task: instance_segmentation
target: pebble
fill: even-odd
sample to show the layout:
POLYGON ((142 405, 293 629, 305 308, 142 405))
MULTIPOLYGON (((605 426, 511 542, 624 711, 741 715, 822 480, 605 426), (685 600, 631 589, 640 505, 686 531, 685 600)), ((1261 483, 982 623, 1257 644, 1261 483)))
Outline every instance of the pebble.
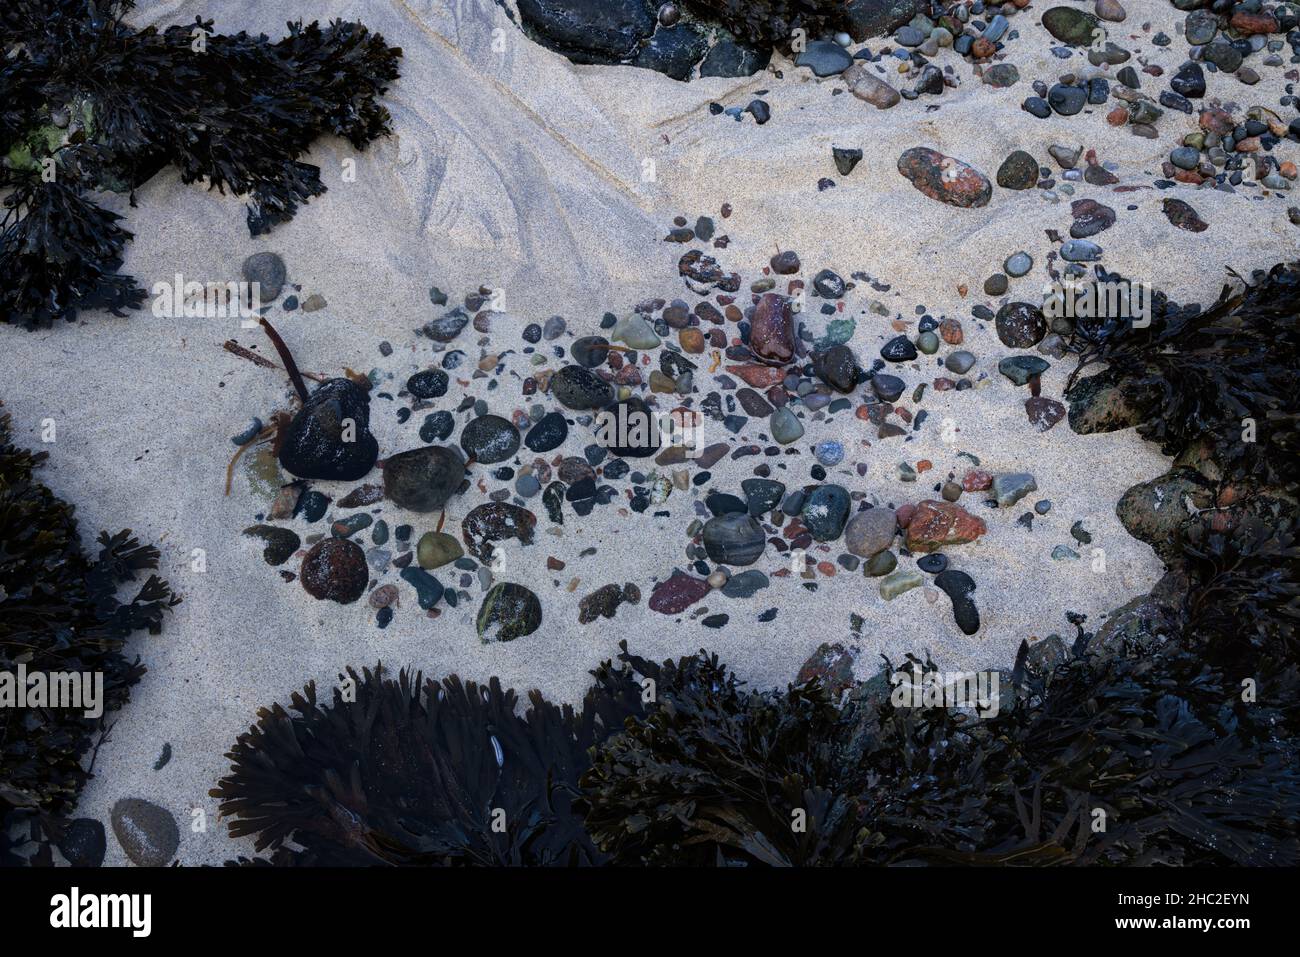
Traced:
POLYGON ((480 640, 484 642, 507 642, 533 633, 539 628, 542 620, 542 608, 538 598, 534 592, 522 585, 508 582, 501 582, 492 586, 486 595, 476 617, 476 627, 480 640))
POLYGON ((1047 361, 1037 356, 1027 355, 1005 357, 999 361, 998 368, 1000 372, 1017 386, 1025 386, 1033 376, 1040 375, 1050 367, 1047 361))
POLYGON ((1047 332, 1047 322, 1040 309, 1031 303, 1014 301, 1005 304, 998 311, 995 318, 995 327, 1000 341, 1008 347, 1019 349, 1029 348, 1041 341, 1047 332))
POLYGON ((880 350, 881 357, 890 362, 897 363, 907 362, 916 359, 918 354, 915 344, 905 335, 899 335, 888 341, 880 350))
POLYGON ((464 551, 459 541, 453 536, 447 533, 434 531, 426 533, 420 537, 416 547, 416 559, 419 566, 425 569, 435 569, 455 561, 464 556, 464 551))
POLYGON ((844 530, 846 549, 853 555, 869 558, 886 549, 892 545, 897 528, 897 517, 894 511, 888 508, 871 508, 854 514, 848 521, 844 530))
POLYGON ((442 508, 458 489, 464 477, 464 463, 458 454, 449 448, 440 446, 426 446, 390 456, 385 462, 383 471, 385 497, 399 507, 418 512, 427 512, 442 508))
POLYGON ((821 440, 814 448, 814 455, 820 464, 829 467, 839 464, 844 459, 844 449, 841 443, 833 440, 821 440))
POLYGON ((550 379, 551 391, 565 408, 576 410, 585 410, 595 408, 603 408, 611 403, 614 397, 611 385, 590 370, 578 365, 569 365, 558 370, 550 379))
POLYGON ((360 546, 345 538, 328 537, 321 540, 311 547, 303 558, 300 570, 300 581, 307 592, 318 600, 329 600, 342 604, 354 603, 364 592, 369 580, 369 572, 366 557, 360 546))
POLYGON ((258 293, 262 303, 267 303, 279 297, 287 278, 287 271, 284 261, 278 254, 271 252, 258 252, 246 258, 242 266, 242 276, 245 283, 258 283, 258 293))
POLYGON ((768 427, 773 439, 783 445, 788 445, 798 440, 804 433, 804 427, 792 411, 786 406, 782 406, 774 411, 770 417, 768 427))
POLYGON ((297 478, 348 481, 359 479, 371 470, 378 457, 378 443, 369 430, 369 393, 349 379, 335 377, 324 382, 313 391, 283 434, 279 457, 280 466, 297 478))
POLYGON ((720 564, 742 566, 753 564, 762 554, 765 548, 766 540, 763 530, 756 520, 747 514, 734 512, 714 517, 704 524, 702 539, 706 553, 713 562, 720 564))
POLYGON ((848 520, 851 502, 849 494, 843 487, 833 484, 818 485, 804 500, 800 512, 803 523, 816 541, 822 542, 833 541, 841 535, 848 520))
POLYGON ((419 399, 431 399, 440 397, 446 394, 450 379, 445 371, 438 369, 428 369, 414 374, 407 379, 406 388, 409 393, 419 399))
POLYGON ((985 206, 991 197, 992 185, 982 173, 968 164, 925 147, 913 147, 900 155, 897 165, 898 171, 912 183, 914 187, 932 199, 957 207, 976 208, 985 206))
POLYGON ((106 851, 106 832, 102 823, 96 819, 82 817, 74 819, 67 826, 62 837, 56 845, 65 859, 74 867, 98 867, 102 866, 106 851))
POLYGON ((917 560, 917 565, 919 569, 929 574, 937 574, 944 571, 948 565, 948 560, 947 556, 941 553, 931 553, 923 556, 917 560))
POLYGON ((1021 251, 1013 254, 1004 261, 1003 268, 1009 276, 1017 278, 1025 275, 1032 269, 1033 259, 1028 253, 1021 251))
POLYGON ((993 496, 1001 509, 1010 507, 1038 488, 1034 476, 1029 473, 1004 473, 994 477, 992 487, 993 496))
POLYGON ((796 66, 810 68, 817 77, 838 75, 854 64, 850 54, 840 45, 831 41, 815 40, 807 43, 806 49, 798 55, 795 61, 796 66))
POLYGON ((887 601, 891 601, 900 595, 923 584, 924 580, 919 572, 910 569, 897 571, 882 580, 879 587, 881 598, 887 601))
POLYGON ((962 632, 967 635, 973 635, 979 630, 980 622, 978 611, 971 597, 976 587, 974 580, 966 573, 958 570, 949 569, 939 573, 934 580, 936 586, 948 595, 952 603, 954 619, 962 632))
POLYGON ((952 372, 960 375, 965 373, 973 367, 977 358, 967 350, 960 350, 949 354, 944 361, 945 368, 952 372))
POLYGON ((163 867, 173 860, 179 845, 180 833, 176 820, 170 811, 152 802, 138 798, 124 798, 114 802, 110 816, 113 831, 126 856, 139 867, 163 867))

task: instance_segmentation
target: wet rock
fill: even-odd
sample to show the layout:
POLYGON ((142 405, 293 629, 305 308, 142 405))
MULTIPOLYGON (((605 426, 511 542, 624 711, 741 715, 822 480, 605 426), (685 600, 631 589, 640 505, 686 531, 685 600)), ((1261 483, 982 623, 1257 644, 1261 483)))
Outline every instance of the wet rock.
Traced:
POLYGON ((1116 514, 1129 534, 1151 545, 1159 556, 1168 563, 1180 556, 1185 528, 1194 513, 1188 508, 1203 509, 1214 506, 1214 494, 1210 483, 1193 468, 1180 466, 1149 482, 1138 484, 1127 490, 1116 505, 1116 514))
POLYGON ((980 622, 978 611, 971 596, 976 588, 976 583, 967 573, 949 568, 935 576, 935 585, 948 595, 952 603, 954 618, 961 631, 967 635, 973 635, 979 630, 980 622))
POLYGON ((1205 231, 1208 227, 1208 223, 1203 220, 1192 206, 1184 201, 1176 198, 1165 198, 1162 208, 1165 215, 1171 224, 1186 231, 1197 233, 1205 231))
POLYGON ((870 557, 888 548, 892 545, 897 529, 897 518, 895 512, 888 508, 878 507, 855 513, 849 520, 845 528, 845 547, 852 554, 863 557, 870 557))
POLYGON ((755 308, 751 322, 750 347, 758 360, 771 365, 785 365, 794 358, 794 339, 793 316, 789 299, 771 292, 762 295, 755 308))
POLYGON ((888 341, 880 350, 881 356, 887 361, 897 363, 906 362, 916 359, 918 354, 915 344, 905 335, 899 335, 888 341))
POLYGON ((709 519, 703 527, 703 545, 711 561, 717 564, 743 566, 752 564, 762 555, 766 542, 764 532, 756 520, 747 514, 733 512, 709 519))
POLYGON ((1025 302, 1009 302, 1001 307, 995 317, 995 327, 999 338, 1004 345, 1018 349, 1030 348, 1040 342, 1047 333, 1047 322, 1041 310, 1032 304, 1025 302))
POLYGON ((574 340, 570 348, 570 353, 574 360, 580 365, 587 368, 595 368, 605 363, 609 354, 609 342, 602 336, 585 336, 574 340))
POLYGON ((460 442, 462 448, 468 456, 480 464, 493 464, 511 459, 520 446, 520 433, 511 421, 498 415, 488 414, 472 420, 463 429, 460 442))
POLYGON ((383 465, 385 497, 399 507, 418 512, 427 512, 442 508, 461 485, 464 478, 465 465, 460 456, 450 448, 438 446, 426 446, 388 457, 383 465))
POLYGON ((711 587, 706 580, 692 577, 674 568, 672 575, 667 579, 655 585, 648 603, 650 610, 667 615, 678 614, 707 595, 711 591, 711 587))
POLYGON ((1170 86, 1173 90, 1184 97, 1195 98, 1204 97, 1206 90, 1206 83, 1202 67, 1194 61, 1188 61, 1179 68, 1171 79, 1170 86))
POLYGON ((361 547, 348 539, 331 537, 323 539, 310 548, 303 559, 300 571, 300 580, 305 590, 316 599, 334 601, 340 604, 350 604, 362 596, 369 581, 369 572, 364 552, 361 547))
POLYGON ((1067 394, 1069 422, 1072 429, 1082 435, 1109 432, 1137 425, 1146 417, 1147 411, 1160 397, 1160 390, 1155 382, 1146 383, 1129 378, 1122 378, 1114 371, 1109 370, 1078 381, 1067 394))
POLYGON ((470 555, 482 562, 492 562, 494 551, 492 543, 508 539, 515 539, 525 546, 533 543, 536 518, 529 510, 507 502, 490 502, 475 507, 462 521, 462 537, 470 555))
POLYGON ((1001 187, 1014 190, 1026 190, 1034 187, 1038 180, 1039 172, 1038 164, 1032 155, 1022 150, 1016 150, 1005 159, 999 168, 996 176, 997 184, 1001 187))
POLYGON ((612 389, 610 385, 590 370, 578 365, 570 365, 560 369, 550 378, 551 391, 563 406, 575 410, 583 410, 606 407, 613 399, 612 389))
POLYGON ((634 397, 614 404, 603 410, 596 418, 596 436, 598 444, 613 455, 626 458, 644 458, 654 455, 661 448, 662 436, 658 418, 640 398, 634 397))
POLYGON ((869 577, 881 577, 889 574, 897 568, 897 559, 893 552, 887 550, 878 553, 871 557, 864 565, 864 574, 869 577))
POLYGON ((961 161, 924 147, 915 147, 905 151, 898 160, 898 171, 920 191, 932 199, 957 207, 970 208, 984 207, 991 196, 992 186, 988 179, 975 168, 961 161))
POLYGON ((805 497, 800 513, 804 524, 815 540, 821 542, 834 541, 842 534, 849 515, 851 504, 849 493, 843 487, 833 484, 825 484, 817 487, 805 497))
POLYGON ((877 372, 870 380, 872 390, 878 398, 886 402, 896 401, 902 394, 906 387, 904 382, 901 378, 883 373, 877 372))
POLYGON ((781 444, 786 445, 798 440, 804 433, 803 425, 788 406, 782 406, 774 411, 769 420, 769 431, 775 441, 781 444))
POLYGON ((809 67, 817 77, 823 77, 837 75, 845 71, 853 62, 852 58, 842 46, 834 42, 822 40, 814 40, 807 43, 804 51, 798 54, 795 61, 796 66, 809 67))
POLYGON ((655 30, 656 20, 650 6, 640 0, 518 0, 518 10, 522 24, 539 41, 581 63, 618 63, 631 57, 640 42, 648 39, 655 30))
POLYGON ((764 69, 770 61, 770 51, 761 52, 730 40, 722 39, 712 48, 700 64, 699 73, 700 77, 724 77, 737 78, 750 76, 764 69))
POLYGON ((913 552, 932 552, 951 545, 966 544, 975 540, 988 530, 984 521, 972 515, 955 503, 928 500, 918 503, 907 527, 907 548, 913 552))
POLYGON ((1101 29, 1098 19, 1094 16, 1072 7, 1059 6, 1048 9, 1043 15, 1042 20, 1043 25, 1053 37, 1062 42, 1074 46, 1086 47, 1093 44, 1096 32, 1101 29))
POLYGON ((837 345, 814 355, 814 371, 823 382, 842 393, 851 393, 856 386, 858 372, 856 359, 851 348, 846 345, 837 345))
POLYGON ((786 486, 779 481, 757 478, 742 480, 741 487, 746 497, 748 514, 755 517, 761 516, 775 509, 785 494, 786 486))
POLYGON ((106 850, 106 832, 102 823, 96 819, 81 817, 71 821, 56 846, 65 859, 74 867, 98 867, 102 866, 106 850))
POLYGON ((1116 215, 1113 209, 1090 199, 1072 201, 1071 213, 1074 220, 1070 229, 1070 237, 1077 239, 1090 237, 1110 228, 1116 222, 1116 215))
POLYGON ((421 568, 409 566, 401 570, 400 577, 415 589, 419 607, 426 611, 436 606, 446 592, 443 585, 433 576, 421 568))
POLYGON ((801 667, 796 678, 796 684, 803 684, 815 680, 819 681, 834 698, 855 683, 853 666, 857 656, 840 643, 834 643, 822 643, 817 650, 801 667))
POLYGON ((1037 431, 1042 432, 1048 431, 1062 419, 1066 414, 1065 406, 1058 401, 1044 396, 1033 396, 1026 400, 1025 406, 1028 419, 1030 423, 1037 431))
POLYGON ((768 587, 770 583, 767 575, 757 570, 748 570, 731 576, 721 590, 726 597, 736 599, 743 599, 751 597, 760 590, 768 587))
POLYGON ((406 384, 407 391, 416 398, 425 399, 437 398, 446 394, 449 383, 449 378, 446 372, 440 369, 428 369, 416 373, 409 377, 406 384))
POLYGON ((369 430, 369 396, 366 390, 347 378, 335 378, 322 383, 309 397, 285 431, 279 455, 280 466, 297 478, 350 481, 361 478, 374 466, 378 456, 378 443, 369 430))
POLYGON ((416 547, 416 559, 419 566, 425 569, 437 569, 462 557, 464 552, 459 541, 447 532, 426 532, 419 540, 416 547))
POLYGON ((1040 375, 1050 367, 1049 363, 1037 356, 1021 355, 1003 358, 999 362, 998 367, 1000 372, 1017 386, 1025 386, 1033 376, 1040 375))
POLYGON ((439 342, 448 343, 455 339, 470 321, 470 317, 465 309, 458 307, 440 317, 424 324, 422 330, 427 337, 439 342))
POLYGON ((287 273, 283 259, 274 252, 260 252, 247 257, 242 266, 242 277, 246 283, 258 283, 258 294, 262 303, 266 304, 278 298, 286 281, 287 273))
POLYGON ((263 524, 259 524, 245 528, 243 534, 259 538, 265 542, 263 557, 268 565, 275 566, 283 564, 300 547, 301 538, 292 530, 263 524))
POLYGON ((551 451, 563 444, 568 434, 568 426, 564 415, 558 412, 551 412, 539 419, 528 432, 524 439, 525 446, 533 452, 542 453, 551 451))
POLYGON ((508 582, 498 582, 487 592, 476 618, 477 633, 483 642, 507 642, 533 633, 539 628, 542 621, 542 609, 538 597, 529 589, 522 585, 508 582))
POLYGON ((164 867, 173 859, 179 846, 180 834, 175 818, 169 811, 147 800, 136 798, 125 798, 117 801, 111 809, 111 822, 114 833, 125 854, 135 865, 143 867, 164 867))
POLYGON ((636 56, 629 62, 634 66, 654 70, 680 81, 689 80, 696 64, 703 58, 708 48, 708 41, 693 24, 679 23, 674 25, 662 27, 655 32, 648 42, 641 45, 636 56))

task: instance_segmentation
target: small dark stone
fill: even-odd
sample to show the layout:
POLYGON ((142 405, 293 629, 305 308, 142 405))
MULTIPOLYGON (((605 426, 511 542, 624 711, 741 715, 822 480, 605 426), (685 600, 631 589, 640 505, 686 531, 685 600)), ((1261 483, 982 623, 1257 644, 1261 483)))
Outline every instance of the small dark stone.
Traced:
POLYGON ((364 552, 361 547, 348 539, 331 537, 323 539, 311 548, 303 558, 300 573, 300 580, 305 590, 318 600, 331 600, 341 604, 350 604, 362 596, 370 578, 364 552))
POLYGON ((362 388, 347 378, 335 378, 322 383, 309 397, 285 431, 279 457, 280 465, 289 473, 300 478, 348 481, 361 478, 372 468, 378 456, 378 443, 369 430, 369 394, 362 388))
POLYGON ((389 456, 384 465, 384 486, 386 498, 399 507, 419 512, 427 512, 442 508, 460 486, 464 476, 464 463, 456 452, 446 447, 430 445, 389 456))
POLYGON ((483 642, 497 641, 506 642, 531 634, 539 628, 542 620, 542 611, 539 599, 531 590, 520 584, 501 582, 494 585, 485 597, 476 618, 477 633, 483 642))
POLYGON ((524 443, 529 450, 538 453, 550 452, 562 445, 568 434, 568 426, 564 414, 557 412, 552 412, 545 415, 531 427, 524 439, 524 443))
POLYGON ((971 596, 976 588, 976 583, 969 575, 961 571, 949 569, 939 573, 935 579, 935 585, 946 593, 952 601, 954 618, 959 628, 964 634, 973 635, 979 630, 980 622, 978 611, 971 596))
POLYGON ((446 394, 449 383, 449 378, 446 372, 438 369, 428 369, 414 374, 408 378, 406 385, 407 391, 417 398, 422 399, 438 398, 446 394))
POLYGON ((471 420, 462 431, 460 443, 466 454, 480 464, 493 464, 508 460, 517 452, 520 444, 520 433, 511 421, 498 415, 488 414, 471 420))

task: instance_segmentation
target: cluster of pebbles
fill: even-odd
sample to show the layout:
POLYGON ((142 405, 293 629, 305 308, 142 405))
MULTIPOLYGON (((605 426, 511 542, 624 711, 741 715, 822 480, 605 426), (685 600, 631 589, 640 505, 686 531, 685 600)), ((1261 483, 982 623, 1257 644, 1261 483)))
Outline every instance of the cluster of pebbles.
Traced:
MULTIPOLYGON (((580 625, 614 617, 620 604, 639 603, 646 588, 649 610, 677 617, 716 592, 734 606, 787 577, 814 591, 819 579, 852 572, 872 580, 885 602, 927 582, 950 598, 954 621, 968 635, 980 630, 975 580, 958 566, 961 551, 1038 486, 1029 472, 991 474, 974 454, 959 451, 944 475, 930 460, 908 458, 905 445, 927 425, 926 394, 993 387, 995 381, 965 344, 962 318, 930 315, 921 305, 906 319, 877 298, 889 285, 859 272, 847 279, 826 268, 808 278, 795 251, 778 252, 749 284, 715 260, 729 240, 713 217, 678 218, 664 240, 690 246, 678 259, 679 279, 698 300, 652 299, 594 322, 594 334, 578 335, 561 316, 523 324, 492 307, 493 290, 483 286, 454 304, 436 287, 430 291, 431 318, 415 331, 427 364, 411 372, 388 342, 369 376, 338 377, 318 384, 277 438, 248 459, 248 475, 270 483, 271 505, 245 533, 263 542, 263 558, 314 598, 348 605, 365 598, 380 629, 388 625, 405 600, 433 619, 481 596, 475 622, 482 640, 509 641, 535 632, 542 623, 542 601, 497 558, 502 543, 510 543, 512 561, 533 562, 554 574, 566 568, 565 556, 531 549, 542 532, 561 542, 566 522, 603 508, 662 517, 670 495, 688 495, 696 517, 682 528, 684 563, 677 569, 646 568, 647 582, 606 583, 584 595, 579 604, 580 625), (605 411, 625 420, 638 413, 664 416, 720 440, 688 447, 654 434, 604 440, 596 417, 605 411), (865 477, 884 457, 900 487, 918 491, 888 503, 830 475, 865 477), (734 488, 714 483, 711 469, 724 460, 754 459, 751 475, 734 488), (397 447, 380 449, 369 427, 378 414, 392 415, 407 437, 397 447), (875 356, 860 358, 849 343, 860 323, 882 339, 875 356), (445 531, 443 513, 454 498, 462 517, 445 531)), ((1040 352, 1005 355, 995 366, 1010 394, 1023 389, 1027 428, 1046 432, 1066 414, 1061 402, 1040 394, 1040 378, 1050 365, 1040 352)), ((974 305, 972 321, 991 324, 1009 349, 1041 346, 1051 325, 1034 304, 1008 301, 997 311, 974 305)), ((700 614, 704 627, 723 628, 734 612, 700 614)), ((231 440, 245 444, 260 421, 231 440)), ((770 622, 777 606, 752 612, 770 622)), ((1051 502, 1039 500, 1035 514, 1047 514, 1051 502)))

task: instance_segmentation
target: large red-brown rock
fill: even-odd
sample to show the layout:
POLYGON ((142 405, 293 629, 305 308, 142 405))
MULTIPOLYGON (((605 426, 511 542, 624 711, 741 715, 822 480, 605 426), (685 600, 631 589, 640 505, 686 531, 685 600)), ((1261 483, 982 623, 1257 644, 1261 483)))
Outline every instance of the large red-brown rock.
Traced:
POLYGON ((1233 14, 1230 21, 1231 26, 1244 36, 1259 34, 1264 35, 1280 32, 1280 25, 1274 17, 1266 13, 1253 13, 1240 11, 1233 14))
POLYGON ((675 569, 673 574, 666 580, 655 585, 648 603, 649 610, 668 615, 678 614, 701 599, 711 591, 711 587, 706 580, 695 578, 675 569))
POLYGON ((750 349, 761 362, 771 365, 785 365, 794 359, 794 324, 790 301, 784 296, 770 292, 762 295, 757 303, 751 321, 750 349))
POLYGON ((729 365, 725 367, 726 371, 739 377, 749 385, 756 388, 767 388, 784 382, 785 372, 779 368, 750 363, 741 365, 729 365))
POLYGON ((986 206, 991 196, 992 185, 986 176, 968 164, 925 147, 915 147, 905 151, 900 157, 897 164, 898 171, 920 191, 932 199, 957 207, 974 208, 986 206))
POLYGON ((971 543, 988 530, 984 521, 972 515, 955 503, 927 500, 919 503, 907 527, 907 548, 914 552, 932 552, 950 545, 971 543))

